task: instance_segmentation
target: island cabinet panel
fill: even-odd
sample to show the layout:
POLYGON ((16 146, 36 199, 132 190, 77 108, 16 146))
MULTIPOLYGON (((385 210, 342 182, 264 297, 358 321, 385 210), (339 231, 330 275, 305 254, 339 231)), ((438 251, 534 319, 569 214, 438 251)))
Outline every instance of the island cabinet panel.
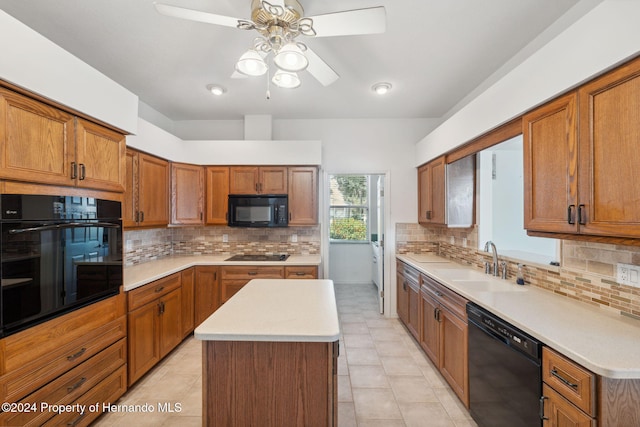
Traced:
POLYGON ((257 425, 278 427, 299 426, 337 426, 337 368, 338 342, 250 342, 204 341, 203 390, 203 426, 257 425))
POLYGON ((129 353, 128 358, 129 386, 136 381, 182 341, 184 334, 182 323, 182 304, 181 273, 176 273, 128 292, 128 335, 129 353))
POLYGON ((195 266, 195 298, 194 305, 195 325, 196 327, 209 317, 220 305, 219 266, 195 266))

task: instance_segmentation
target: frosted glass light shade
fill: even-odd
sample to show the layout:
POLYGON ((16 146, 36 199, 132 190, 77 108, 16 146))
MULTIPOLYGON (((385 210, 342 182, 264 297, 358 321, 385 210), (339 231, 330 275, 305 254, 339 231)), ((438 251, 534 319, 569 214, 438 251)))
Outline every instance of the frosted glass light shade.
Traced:
POLYGON ((288 43, 282 47, 274 57, 274 62, 281 70, 293 72, 301 71, 307 68, 309 63, 308 60, 299 46, 295 43, 288 43))
POLYGON ((268 68, 267 64, 265 62, 258 52, 252 49, 250 49, 242 55, 236 64, 236 70, 241 73, 250 76, 259 76, 265 74, 268 68))
POLYGON ((281 70, 278 70, 272 78, 272 82, 277 86, 283 88, 296 88, 300 86, 301 82, 299 78, 296 73, 293 73, 281 70))

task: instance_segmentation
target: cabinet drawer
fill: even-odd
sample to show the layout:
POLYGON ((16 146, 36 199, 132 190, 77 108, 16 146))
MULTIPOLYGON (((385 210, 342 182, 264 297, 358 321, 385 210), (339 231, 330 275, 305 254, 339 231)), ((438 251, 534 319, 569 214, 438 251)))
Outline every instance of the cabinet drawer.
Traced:
POLYGON ((314 266, 294 266, 290 267, 285 267, 285 279, 316 279, 318 276, 318 267, 314 266))
POLYGON ((543 347, 543 356, 542 377, 543 381, 554 389, 564 397, 579 408, 591 416, 595 416, 595 385, 596 375, 547 347, 543 347))
POLYGON ((52 416, 53 412, 39 411, 42 401, 52 405, 61 405, 70 404, 113 372, 119 367, 126 363, 126 339, 123 338, 117 342, 40 389, 19 402, 26 405, 33 405, 39 409, 34 412, 0 413, 0 425, 39 426, 52 416))
POLYGON ((467 317, 466 310, 467 299, 459 295, 430 277, 425 275, 421 275, 422 288, 439 302, 453 313, 465 321, 467 317))
POLYGON ((228 279, 247 280, 247 281, 258 278, 284 278, 284 267, 274 266, 225 266, 221 268, 221 279, 228 279))
POLYGON ((97 418, 103 411, 103 403, 115 404, 119 397, 123 395, 126 390, 127 379, 126 372, 126 366, 123 365, 110 375, 78 399, 77 403, 86 407, 97 404, 97 411, 85 411, 83 415, 76 412, 70 412, 62 413, 50 419, 44 426, 72 426, 76 427, 87 426, 97 418))
POLYGON ((420 277, 420 273, 415 269, 402 262, 398 261, 397 264, 397 272, 403 276, 409 281, 412 281, 419 284, 420 277))
POLYGON ((128 311, 132 311, 150 302, 167 294, 181 286, 181 273, 175 273, 175 274, 168 276, 135 289, 128 292, 128 311))

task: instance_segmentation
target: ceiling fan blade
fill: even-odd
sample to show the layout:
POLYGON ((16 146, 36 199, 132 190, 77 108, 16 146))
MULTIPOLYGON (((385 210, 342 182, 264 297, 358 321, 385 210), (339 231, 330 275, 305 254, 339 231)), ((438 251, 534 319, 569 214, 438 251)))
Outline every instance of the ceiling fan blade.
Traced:
POLYGON ((230 27, 237 28, 239 19, 210 13, 206 12, 189 9, 163 4, 154 2, 154 6, 158 12, 164 15, 189 20, 212 24, 230 27))
POLYGON ((309 62, 309 66, 305 69, 312 75, 324 86, 328 86, 334 82, 339 78, 339 75, 325 62, 314 52, 308 47, 304 53, 309 62))
POLYGON ((386 12, 384 6, 378 7, 352 10, 326 14, 307 17, 313 19, 313 27, 317 34, 316 37, 323 37, 353 35, 374 34, 386 32, 386 12))

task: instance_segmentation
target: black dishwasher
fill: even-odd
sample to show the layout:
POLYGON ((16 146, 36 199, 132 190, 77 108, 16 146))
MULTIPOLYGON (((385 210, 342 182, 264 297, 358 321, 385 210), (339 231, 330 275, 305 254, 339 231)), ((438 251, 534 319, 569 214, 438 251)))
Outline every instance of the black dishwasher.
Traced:
POLYGON ((470 413, 479 427, 538 427, 542 425, 540 414, 541 378, 541 352, 542 344, 534 338, 473 303, 469 303, 467 307, 468 321, 468 333, 470 413))

